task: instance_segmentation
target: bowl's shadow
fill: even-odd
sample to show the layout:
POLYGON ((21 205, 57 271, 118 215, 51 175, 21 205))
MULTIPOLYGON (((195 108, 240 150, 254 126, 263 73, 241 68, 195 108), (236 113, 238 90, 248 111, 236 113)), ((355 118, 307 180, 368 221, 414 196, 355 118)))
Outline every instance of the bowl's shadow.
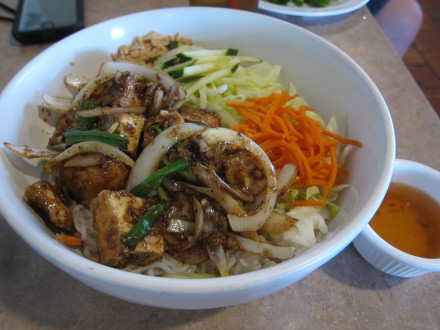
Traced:
MULTIPOLYGON (((222 308, 201 310, 175 310, 143 306, 127 302, 101 293, 83 284, 57 268, 38 255, 16 235, 6 222, 0 219, 0 310, 9 310, 7 314, 10 319, 1 321, 12 325, 15 320, 34 326, 38 324, 48 328, 109 328, 114 329, 125 328, 128 324, 132 328, 162 329, 179 327, 201 321, 221 312, 222 308)), ((362 259, 353 246, 349 244, 347 248, 321 268, 327 275, 348 286, 369 290, 376 290, 387 289, 398 285, 405 279, 388 275, 377 270, 362 259)))
POLYGON ((321 267, 322 271, 331 277, 349 286, 369 290, 388 289, 397 286, 407 279, 405 278, 392 276, 378 270, 364 260, 355 248, 353 244, 351 244, 337 256, 321 267))

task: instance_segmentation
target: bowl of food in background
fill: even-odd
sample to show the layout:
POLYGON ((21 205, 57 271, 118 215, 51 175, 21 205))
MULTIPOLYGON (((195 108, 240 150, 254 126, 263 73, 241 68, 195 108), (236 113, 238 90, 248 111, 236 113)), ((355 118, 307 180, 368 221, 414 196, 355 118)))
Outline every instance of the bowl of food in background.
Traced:
POLYGON ((440 173, 425 165, 410 160, 396 159, 391 185, 382 204, 370 223, 354 241, 354 245, 361 255, 372 265, 382 271, 391 275, 403 277, 413 277, 440 270, 440 173))
POLYGON ((360 233, 379 207, 391 180, 395 151, 395 141, 392 120, 382 95, 368 75, 345 53, 316 35, 289 23, 259 14, 229 9, 192 7, 154 10, 117 18, 85 29, 53 45, 24 67, 2 92, 0 106, 4 118, 0 131, 4 147, 1 153, 1 212, 18 235, 47 260, 94 289, 131 302, 159 307, 194 309, 222 307, 260 298, 282 289, 308 275, 340 252, 360 233), (143 49, 160 50, 146 67, 143 49), (64 222, 57 223, 56 216, 71 213, 73 219, 62 229, 64 222))

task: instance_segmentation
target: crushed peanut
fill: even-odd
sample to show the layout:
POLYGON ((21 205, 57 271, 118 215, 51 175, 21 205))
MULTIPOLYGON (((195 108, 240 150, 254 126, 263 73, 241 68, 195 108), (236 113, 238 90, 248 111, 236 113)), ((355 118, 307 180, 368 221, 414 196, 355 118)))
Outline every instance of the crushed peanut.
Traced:
POLYGON ((113 60, 118 61, 128 61, 143 64, 151 64, 159 57, 168 51, 167 45, 172 41, 179 41, 181 44, 190 45, 194 44, 192 40, 181 36, 179 32, 172 36, 165 36, 155 31, 151 31, 145 35, 135 37, 130 45, 123 45, 119 47, 117 53, 112 53, 113 60))

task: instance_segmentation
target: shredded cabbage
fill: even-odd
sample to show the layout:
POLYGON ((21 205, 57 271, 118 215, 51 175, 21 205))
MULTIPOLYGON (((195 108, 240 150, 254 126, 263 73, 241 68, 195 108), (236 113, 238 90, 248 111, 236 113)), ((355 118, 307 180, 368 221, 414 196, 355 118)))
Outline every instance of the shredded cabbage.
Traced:
MULTIPOLYGON (((188 103, 200 108, 208 109, 218 114, 222 119, 222 125, 227 126, 237 125, 243 118, 237 113, 235 109, 226 105, 227 102, 245 102, 247 98, 267 96, 273 92, 280 91, 284 88, 278 81, 281 69, 280 65, 274 65, 264 62, 260 62, 246 67, 240 66, 235 72, 220 78, 211 83, 201 88, 189 97, 188 103)), ((192 83, 187 84, 183 84, 184 89, 190 87, 192 83)))

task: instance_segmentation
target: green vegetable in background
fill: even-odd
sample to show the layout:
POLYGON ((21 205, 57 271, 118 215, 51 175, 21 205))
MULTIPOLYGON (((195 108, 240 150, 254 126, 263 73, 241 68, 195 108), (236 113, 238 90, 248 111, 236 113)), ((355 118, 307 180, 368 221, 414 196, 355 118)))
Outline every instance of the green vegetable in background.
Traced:
POLYGON ((268 0, 269 2, 282 5, 287 5, 289 1, 290 1, 297 6, 302 6, 306 4, 312 7, 324 7, 329 5, 333 0, 268 0))
POLYGON ((285 5, 291 0, 269 0, 269 2, 277 4, 285 5))
MULTIPOLYGON (((332 0, 305 0, 305 3, 309 5, 309 6, 316 7, 324 7, 328 5, 329 5, 332 0)), ((294 2, 298 0, 293 0, 294 2)))

